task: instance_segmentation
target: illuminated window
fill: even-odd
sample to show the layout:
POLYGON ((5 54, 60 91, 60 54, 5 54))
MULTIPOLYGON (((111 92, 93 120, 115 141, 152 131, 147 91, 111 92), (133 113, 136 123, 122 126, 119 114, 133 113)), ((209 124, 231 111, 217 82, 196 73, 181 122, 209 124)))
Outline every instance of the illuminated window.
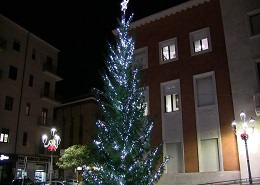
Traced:
POLYGON ((206 37, 205 39, 201 39, 201 40, 194 41, 194 46, 195 52, 199 52, 205 50, 209 49, 208 48, 208 40, 206 37))
POLYGON ((25 114, 29 116, 30 114, 30 103, 27 103, 26 106, 25 110, 25 114))
MULTIPOLYGON (((147 87, 149 86, 145 87, 145 89, 143 93, 144 95, 144 100, 143 105, 145 106, 143 115, 146 116, 149 114, 149 102, 148 104, 149 100, 149 87, 147 87)), ((141 105, 137 107, 140 109, 141 107, 141 105)))
POLYGON ((160 53, 160 64, 166 63, 174 60, 177 60, 177 38, 172 38, 174 39, 170 39, 159 43, 160 53))
POLYGON ((3 143, 8 143, 9 141, 9 129, 2 128, 1 134, 0 137, 0 142, 3 143))
POLYGON ((178 111, 179 109, 179 94, 177 93, 175 94, 166 95, 164 96, 165 106, 165 111, 166 113, 171 112, 178 111))
POLYGON ((163 112, 166 113, 175 112, 181 110, 180 105, 181 107, 180 89, 179 80, 176 80, 172 81, 163 83, 161 87, 162 89, 162 100, 163 112))
POLYGON ((210 30, 209 28, 204 28, 206 29, 197 30, 199 31, 192 32, 189 34, 190 38, 190 44, 191 54, 192 56, 205 53, 210 51, 212 50, 211 47, 210 30))

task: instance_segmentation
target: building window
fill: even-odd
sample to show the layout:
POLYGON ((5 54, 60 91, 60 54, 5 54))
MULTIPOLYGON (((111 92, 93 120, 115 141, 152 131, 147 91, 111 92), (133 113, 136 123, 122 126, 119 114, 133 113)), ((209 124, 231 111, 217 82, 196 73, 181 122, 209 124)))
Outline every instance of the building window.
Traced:
POLYGON ((18 79, 17 78, 18 69, 15 67, 11 65, 10 64, 9 73, 9 78, 14 80, 18 79))
POLYGON ((143 47, 145 48, 141 48, 134 51, 134 62, 138 64, 140 64, 142 70, 143 69, 148 68, 148 47, 143 47))
POLYGON ((32 87, 33 87, 33 81, 34 77, 35 76, 31 75, 29 77, 29 86, 32 87))
POLYGON ((30 103, 27 103, 26 106, 25 110, 25 114, 29 116, 30 114, 30 103))
POLYGON ((53 59, 51 57, 47 56, 46 67, 46 68, 48 71, 52 71, 53 59))
POLYGON ((36 58, 36 50, 37 49, 33 48, 32 53, 32 59, 35 60, 36 58))
POLYGON ((45 154, 45 148, 42 142, 42 139, 40 139, 39 142, 39 154, 45 154))
POLYGON ((8 96, 6 96, 5 103, 5 109, 11 111, 12 111, 13 105, 13 98, 8 96))
POLYGON ((13 45, 13 50, 18 51, 16 52, 20 52, 20 50, 21 42, 17 40, 14 40, 13 45))
POLYGON ((0 52, 4 51, 6 48, 7 39, 6 41, 4 38, 0 37, 0 52))
MULTIPOLYGON (((143 103, 142 103, 144 107, 144 111, 143 115, 146 116, 149 114, 149 87, 148 86, 144 88, 143 94, 144 98, 143 103)), ((138 108, 139 110, 141 107, 141 105, 139 105, 138 108)))
POLYGON ((23 140, 22 144, 23 146, 27 146, 27 132, 24 132, 23 135, 23 140))
POLYGON ((260 35, 260 23, 259 25, 260 19, 260 9, 256 9, 256 10, 251 11, 247 13, 248 21, 250 35, 251 37, 255 36, 260 35))
POLYGON ((81 113, 80 117, 79 130, 79 144, 82 145, 83 143, 83 129, 84 131, 83 127, 84 129, 83 124, 83 119, 84 117, 81 113))
POLYGON ((180 110, 180 104, 179 87, 179 82, 177 79, 176 81, 168 83, 164 85, 163 86, 163 100, 161 101, 164 101, 164 112, 166 113, 178 111, 180 110))
POLYGON ((175 94, 166 95, 164 96, 165 106, 165 111, 166 113, 171 112, 178 111, 179 109, 179 94, 177 93, 175 94))
POLYGON ((215 92, 213 84, 214 84, 213 80, 213 76, 211 75, 207 76, 205 76, 203 77, 197 78, 195 82, 196 84, 197 101, 198 107, 208 106, 210 105, 214 105, 215 103, 215 92))
POLYGON ((209 27, 193 32, 192 32, 189 34, 190 38, 190 44, 191 54, 192 56, 205 53, 211 51, 212 49, 211 44, 210 31, 209 27))
POLYGON ((256 78, 258 86, 258 93, 260 90, 260 58, 256 58, 255 60, 254 58, 255 65, 255 69, 256 73, 254 74, 256 74, 256 78))
POLYGON ((3 128, 2 129, 0 137, 0 143, 8 143, 9 141, 9 129, 3 128))
POLYGON ((200 164, 201 162, 200 168, 200 172, 207 172, 220 171, 220 162, 219 153, 218 140, 217 138, 213 138, 211 139, 207 139, 201 140, 201 151, 200 164))
POLYGON ((49 97, 50 91, 50 83, 46 81, 45 80, 44 87, 44 92, 43 93, 45 97, 49 97))
POLYGON ((167 173, 181 173, 182 171, 183 161, 182 152, 181 143, 179 142, 175 142, 177 143, 166 143, 166 156, 169 156, 170 158, 169 163, 168 161, 166 168, 167 166, 167 173))
POLYGON ((160 56, 160 64, 162 64, 173 61, 178 59, 177 52, 177 38, 172 38, 174 39, 170 39, 159 43, 160 52, 159 50, 160 56))
POLYGON ((69 142, 71 147, 73 145, 74 131, 75 120, 74 117, 71 117, 70 131, 70 135, 69 133, 70 137, 68 138, 70 138, 69 142))
POLYGON ((44 108, 42 108, 42 113, 41 120, 42 118, 41 123, 41 124, 46 125, 47 123, 48 109, 44 108))

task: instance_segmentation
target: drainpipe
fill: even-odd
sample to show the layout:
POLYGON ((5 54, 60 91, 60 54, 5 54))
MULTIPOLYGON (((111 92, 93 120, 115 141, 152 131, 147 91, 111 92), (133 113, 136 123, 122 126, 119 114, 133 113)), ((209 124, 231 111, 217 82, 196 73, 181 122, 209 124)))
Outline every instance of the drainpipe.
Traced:
POLYGON ((20 97, 19 102, 18 115, 17 122, 16 131, 15 146, 14 154, 18 153, 17 152, 16 149, 17 151, 18 134, 19 126, 20 122, 21 106, 23 91, 23 87, 25 75, 25 70, 27 58, 28 46, 29 39, 30 33, 31 32, 28 32, 27 37, 27 39, 25 51, 24 63, 23 68, 22 81, 21 86, 20 97))

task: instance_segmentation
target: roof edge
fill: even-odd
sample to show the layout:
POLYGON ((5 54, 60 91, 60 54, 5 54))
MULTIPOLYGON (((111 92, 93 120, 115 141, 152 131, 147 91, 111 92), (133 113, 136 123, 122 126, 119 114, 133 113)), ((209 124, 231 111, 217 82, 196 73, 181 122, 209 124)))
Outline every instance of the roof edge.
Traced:
MULTIPOLYGON (((183 3, 172 7, 157 13, 151 15, 138 20, 131 23, 130 24, 129 29, 131 30, 149 23, 160 19, 173 14, 180 12, 192 7, 197 6, 206 2, 208 2, 211 0, 190 0, 188 1, 183 3)), ((112 31, 114 35, 117 35, 117 29, 115 29, 112 31)))

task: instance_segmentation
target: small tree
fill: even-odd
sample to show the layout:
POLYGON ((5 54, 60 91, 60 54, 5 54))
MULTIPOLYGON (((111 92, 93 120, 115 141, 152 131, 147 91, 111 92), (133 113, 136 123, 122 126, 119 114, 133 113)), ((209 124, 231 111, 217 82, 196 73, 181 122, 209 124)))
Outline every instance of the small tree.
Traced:
POLYGON ((119 19, 118 38, 116 48, 112 47, 109 43, 109 48, 110 54, 106 63, 107 71, 102 74, 104 85, 105 94, 101 96, 96 92, 97 99, 103 111, 105 119, 104 121, 98 120, 96 124, 97 126, 97 138, 93 141, 99 152, 99 156, 103 160, 94 160, 93 163, 97 170, 93 170, 86 166, 84 169, 83 178, 86 183, 95 185, 100 184, 109 184, 114 185, 118 184, 125 185, 150 185, 155 183, 161 177, 168 158, 162 163, 162 143, 156 147, 152 147, 151 134, 153 123, 148 116, 144 116, 145 107, 144 98, 144 89, 141 83, 140 65, 133 62, 133 52, 135 48, 135 44, 132 37, 128 35, 130 22, 133 16, 126 20, 125 15, 126 6, 129 0, 125 0, 121 3, 122 7, 122 13, 121 22, 119 19))
POLYGON ((92 150, 90 145, 74 145, 66 149, 64 154, 59 160, 56 164, 61 168, 66 169, 74 168, 88 164, 88 165, 91 164, 91 160, 92 150))

